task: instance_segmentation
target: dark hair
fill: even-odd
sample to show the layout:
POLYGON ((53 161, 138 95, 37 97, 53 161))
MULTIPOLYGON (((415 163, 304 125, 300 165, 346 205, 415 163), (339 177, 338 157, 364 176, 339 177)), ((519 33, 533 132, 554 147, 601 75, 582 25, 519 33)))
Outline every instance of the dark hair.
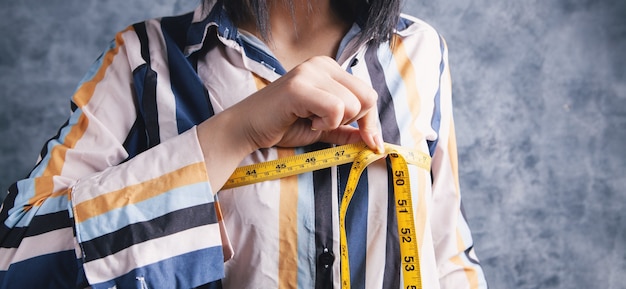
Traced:
MULTIPOLYGON (((361 26, 362 32, 359 39, 359 43, 370 41, 370 44, 379 44, 389 40, 397 24, 399 17, 401 0, 331 0, 333 7, 339 15, 351 21, 355 21, 361 26), (364 15, 365 19, 361 19, 364 15)), ((268 0, 224 0, 217 3, 223 2, 231 18, 235 24, 239 24, 247 20, 252 19, 256 19, 256 24, 262 37, 266 40, 270 34, 268 0)), ((282 0, 289 4, 293 12, 293 3, 289 0, 282 0)))

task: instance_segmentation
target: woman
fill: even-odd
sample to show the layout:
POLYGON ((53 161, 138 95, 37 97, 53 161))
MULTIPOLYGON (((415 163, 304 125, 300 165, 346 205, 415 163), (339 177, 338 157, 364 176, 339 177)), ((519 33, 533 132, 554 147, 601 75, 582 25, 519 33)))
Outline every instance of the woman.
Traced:
MULTIPOLYGON (((339 245, 338 205, 351 167, 345 165, 233 189, 220 190, 236 167, 363 140, 371 149, 380 151, 383 142, 394 143, 427 153, 432 157, 432 170, 410 169, 423 288, 486 288, 482 271, 474 256, 470 232, 461 213, 446 47, 439 34, 421 20, 399 15, 399 1, 268 1, 240 1, 203 2, 193 13, 138 23, 121 32, 82 81, 72 99, 72 113, 68 121, 45 146, 40 161, 28 177, 13 184, 0 212, 0 288, 221 288, 340 288, 339 245)), ((350 252, 350 277, 343 276, 355 288, 401 288, 400 250, 389 166, 383 159, 369 166, 362 176, 346 216, 347 245, 350 252)))

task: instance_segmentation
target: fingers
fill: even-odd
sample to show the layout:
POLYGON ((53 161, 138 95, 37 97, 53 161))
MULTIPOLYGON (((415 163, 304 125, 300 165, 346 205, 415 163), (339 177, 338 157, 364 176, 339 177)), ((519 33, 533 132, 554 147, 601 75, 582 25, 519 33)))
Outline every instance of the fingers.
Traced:
POLYGON ((380 134, 378 115, 376 109, 377 94, 370 85, 343 70, 335 61, 327 57, 315 57, 293 69, 288 73, 236 105, 241 111, 240 115, 247 115, 249 122, 242 128, 249 139, 259 147, 308 145, 313 142, 321 140, 337 144, 357 141, 362 138, 370 148, 376 151, 382 142, 378 141, 380 134), (345 126, 356 121, 360 129, 350 128, 345 126))
MULTIPOLYGON (((317 129, 321 129, 323 124, 328 126, 332 129, 336 128, 340 125, 346 125, 356 121, 358 125, 358 131, 362 140, 373 150, 379 153, 384 151, 382 136, 379 125, 379 121, 376 103, 378 95, 372 87, 360 79, 346 72, 333 60, 329 58, 323 58, 318 61, 325 61, 330 68, 330 72, 333 82, 325 87, 330 90, 329 97, 335 96, 337 98, 336 111, 333 113, 342 113, 340 123, 335 119, 328 118, 329 122, 324 124, 324 118, 316 118, 312 120, 312 128, 317 129)), ((351 134, 345 134, 344 139, 354 139, 354 132, 351 134)))
POLYGON ((377 98, 377 93, 373 90, 369 84, 343 70, 335 61, 327 57, 317 57, 311 59, 298 67, 297 73, 301 73, 301 75, 315 75, 315 77, 306 76, 303 80, 307 83, 297 86, 301 88, 310 85, 312 89, 309 96, 313 98, 309 104, 308 111, 302 114, 310 113, 310 116, 300 115, 298 117, 307 117, 311 119, 313 129, 322 130, 334 129, 341 125, 349 124, 363 117, 375 106, 377 98))

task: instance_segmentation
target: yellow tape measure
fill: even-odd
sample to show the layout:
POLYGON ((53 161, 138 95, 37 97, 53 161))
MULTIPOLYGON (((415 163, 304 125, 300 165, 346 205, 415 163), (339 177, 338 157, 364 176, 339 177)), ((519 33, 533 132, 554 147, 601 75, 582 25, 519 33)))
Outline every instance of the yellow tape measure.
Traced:
POLYGON ((430 156, 419 151, 407 149, 400 146, 384 143, 385 152, 378 154, 371 150, 363 143, 357 143, 330 148, 237 168, 222 189, 227 189, 259 182, 281 178, 352 162, 352 165, 340 207, 340 236, 341 278, 342 288, 350 289, 350 277, 347 238, 345 226, 345 218, 347 210, 361 175, 365 168, 376 160, 389 156, 393 172, 393 176, 396 213, 398 224, 398 234, 399 238, 403 277, 403 288, 410 289, 422 289, 421 280, 418 248, 414 220, 414 215, 408 169, 408 163, 430 171, 430 156))

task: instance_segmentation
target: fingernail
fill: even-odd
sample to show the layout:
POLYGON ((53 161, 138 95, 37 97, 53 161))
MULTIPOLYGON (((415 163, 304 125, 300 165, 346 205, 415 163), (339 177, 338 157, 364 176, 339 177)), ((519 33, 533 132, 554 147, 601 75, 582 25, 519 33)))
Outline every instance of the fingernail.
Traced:
POLYGON ((381 135, 379 134, 377 134, 373 136, 375 144, 376 144, 378 152, 376 153, 380 154, 384 153, 385 149, 384 148, 384 142, 381 135))

